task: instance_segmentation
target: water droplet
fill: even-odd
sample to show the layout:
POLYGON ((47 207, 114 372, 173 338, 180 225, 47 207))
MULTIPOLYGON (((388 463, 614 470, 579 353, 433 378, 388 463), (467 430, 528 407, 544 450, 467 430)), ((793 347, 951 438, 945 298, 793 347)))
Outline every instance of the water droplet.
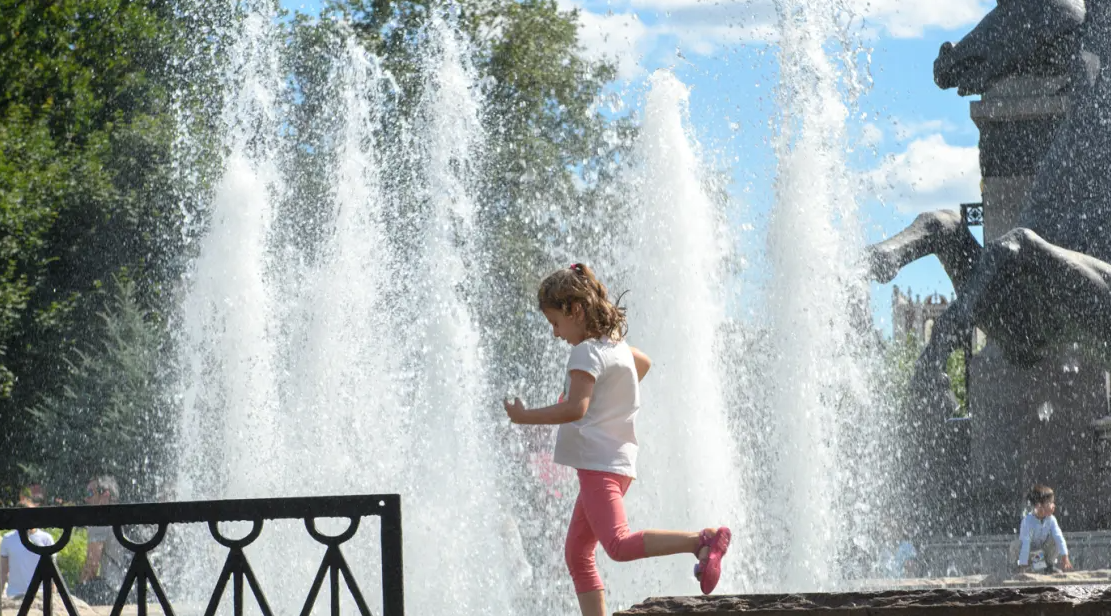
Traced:
POLYGON ((1048 421, 1052 415, 1054 411, 1054 407, 1049 401, 1045 401, 1038 409, 1037 414, 1040 420, 1044 421, 1048 421))

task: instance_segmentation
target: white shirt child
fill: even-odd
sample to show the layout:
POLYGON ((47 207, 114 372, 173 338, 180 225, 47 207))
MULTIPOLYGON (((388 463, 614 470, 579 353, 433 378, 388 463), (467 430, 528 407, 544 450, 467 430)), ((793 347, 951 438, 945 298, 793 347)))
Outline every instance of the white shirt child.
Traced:
MULTIPOLYGON (((0 543, 0 556, 8 559, 9 576, 6 594, 10 597, 16 597, 24 595, 27 591, 40 557, 26 548, 22 543, 17 531, 10 531, 4 535, 0 543)), ((28 537, 31 543, 40 546, 49 546, 54 545, 54 538, 43 530, 36 530, 32 533, 28 532, 28 537)))
POLYGON ((1066 542, 1054 515, 1047 516, 1043 519, 1039 519, 1034 513, 1028 513, 1023 519, 1020 527, 1019 536, 1021 543, 1018 564, 1023 567, 1028 565, 1031 547, 1038 549, 1051 537, 1055 541, 1059 557, 1069 555, 1066 542))
MULTIPOLYGON (((568 382, 570 370, 580 370, 594 376, 595 382, 592 397, 585 416, 580 420, 560 425, 553 457, 553 462, 583 470, 603 471, 634 478, 638 446, 635 434, 634 421, 640 405, 639 382, 633 355, 627 343, 604 337, 600 339, 587 339, 573 348, 567 366, 568 382)), ((565 384, 565 394, 570 387, 565 384)))

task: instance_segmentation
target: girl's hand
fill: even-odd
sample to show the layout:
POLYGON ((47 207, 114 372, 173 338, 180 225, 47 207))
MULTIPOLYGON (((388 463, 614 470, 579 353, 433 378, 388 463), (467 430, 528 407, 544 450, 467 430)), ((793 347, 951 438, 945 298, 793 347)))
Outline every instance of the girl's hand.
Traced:
POLYGON ((508 400, 503 400, 503 405, 506 411, 508 417, 512 423, 520 423, 526 410, 520 398, 515 398, 511 404, 508 400))

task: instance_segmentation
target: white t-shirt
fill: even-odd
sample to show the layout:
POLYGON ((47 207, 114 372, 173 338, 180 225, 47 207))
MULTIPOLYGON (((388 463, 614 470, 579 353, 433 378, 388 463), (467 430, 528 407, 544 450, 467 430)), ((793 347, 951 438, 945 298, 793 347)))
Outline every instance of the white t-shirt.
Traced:
POLYGON ((1032 511, 1024 517, 1020 525, 1019 538, 1021 540, 1018 564, 1022 566, 1028 566, 1030 550, 1038 550, 1047 540, 1051 539, 1055 541, 1059 556, 1069 555, 1066 541, 1054 515, 1050 515, 1043 519, 1039 519, 1032 511))
MULTIPOLYGON (((0 557, 8 557, 9 575, 6 594, 10 597, 20 596, 26 593, 40 557, 26 548, 22 543, 17 531, 12 531, 5 534, 0 542, 0 557)), ((54 540, 51 535, 40 529, 28 534, 30 542, 39 546, 49 546, 54 544, 54 540)))
POLYGON ((567 365, 568 377, 565 393, 569 393, 569 375, 571 370, 580 370, 595 377, 593 393, 586 415, 580 420, 560 425, 553 457, 554 462, 578 469, 608 472, 636 478, 635 466, 638 447, 634 427, 634 421, 640 405, 639 384, 633 355, 627 343, 604 338, 586 340, 573 348, 567 365))

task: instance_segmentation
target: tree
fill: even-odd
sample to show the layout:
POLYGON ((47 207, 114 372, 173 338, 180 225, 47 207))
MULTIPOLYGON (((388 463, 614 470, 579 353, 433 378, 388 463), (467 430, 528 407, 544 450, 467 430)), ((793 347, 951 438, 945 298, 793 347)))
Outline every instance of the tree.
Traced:
MULTIPOLYGON (((481 224, 487 236, 489 262, 504 264, 510 277, 523 281, 549 265, 536 233, 554 231, 560 223, 577 216, 589 192, 619 156, 632 128, 628 122, 607 119, 600 111, 604 87, 616 76, 612 64, 586 60, 578 40, 578 12, 561 10, 553 0, 497 0, 493 2, 463 2, 454 23, 473 44, 471 61, 484 88, 486 111, 483 121, 488 144, 480 174, 481 224), (534 216, 539 208, 546 215, 534 216)), ((404 118, 413 112, 421 91, 420 58, 426 38, 421 34, 433 12, 444 7, 431 0, 336 0, 328 6, 351 21, 366 46, 385 59, 385 65, 401 87, 393 112, 404 118)), ((531 282, 524 287, 531 293, 531 282)))
POLYGON ((32 122, 27 108, 16 106, 8 109, 5 117, 0 122, 0 399, 10 397, 15 384, 15 376, 9 367, 9 346, 20 330, 22 318, 37 282, 37 268, 44 260, 45 235, 56 218, 54 187, 59 184, 66 171, 64 164, 59 161, 47 127, 41 122, 32 122))
POLYGON ((967 417, 969 413, 969 405, 966 374, 967 358, 964 350, 958 349, 951 354, 946 363, 946 372, 950 379, 951 388, 959 403, 959 407, 956 413, 955 417, 967 417))
MULTIPOLYGON (((479 316, 482 329, 503 334, 486 338, 487 356, 493 359, 494 382, 542 382, 534 371, 543 366, 521 366, 520 356, 536 356, 535 324, 527 321, 541 276, 553 268, 552 249, 542 238, 567 236, 566 229, 586 245, 607 231, 582 224, 596 209, 615 206, 607 191, 633 132, 631 121, 609 119, 601 113, 605 88, 616 75, 612 64, 587 60, 580 45, 577 12, 561 10, 553 0, 468 0, 452 6, 452 23, 471 44, 471 63, 484 97, 483 127, 487 146, 478 158, 481 168, 477 171, 478 227, 482 230, 478 258, 471 269, 477 282, 471 299, 485 308, 479 316)), ((394 147, 405 139, 398 133, 411 124, 423 89, 422 54, 427 52, 428 25, 435 11, 447 12, 446 6, 435 0, 333 0, 328 9, 350 23, 364 45, 380 57, 398 87, 388 106, 381 142, 386 151, 405 151, 394 147)), ((409 195, 395 200, 397 208, 421 208, 410 182, 421 174, 415 162, 393 157, 382 179, 388 196, 409 195)), ((413 221, 420 212, 399 211, 390 220, 413 221)), ((416 237, 405 227, 392 232, 394 238, 416 237)))
POLYGON ((173 433, 173 410, 166 393, 166 363, 164 355, 164 328, 156 315, 140 306, 136 282, 119 275, 101 293, 106 296, 106 308, 99 313, 95 344, 73 349, 65 359, 67 378, 61 392, 45 396, 33 412, 44 449, 39 468, 35 469, 54 489, 75 494, 93 474, 112 473, 125 485, 133 484, 134 497, 153 497, 157 489, 155 481, 167 467, 167 445, 173 433), (86 474, 75 474, 73 469, 84 469, 86 474))
MULTIPOLYGON (((890 390, 893 394, 893 400, 902 401, 909 399, 911 380, 917 360, 924 346, 914 334, 908 333, 904 339, 890 341, 887 347, 886 360, 888 370, 890 390)), ((947 359, 946 372, 950 379, 950 386, 959 403, 959 408, 955 417, 966 417, 969 413, 966 374, 966 359, 964 350, 957 350, 947 359)))
POLYGON ((24 437, 36 421, 32 412, 43 397, 56 396, 71 372, 66 359, 74 348, 99 348, 92 338, 106 295, 100 291, 113 275, 127 271, 141 306, 158 311, 170 304, 167 282, 175 280, 181 261, 181 208, 173 198, 170 153, 174 136, 171 97, 176 78, 172 55, 182 40, 173 3, 157 0, 61 0, 49 3, 0 0, 5 26, 0 32, 0 233, 0 411, 7 425, 0 440, 0 471, 11 479, 39 461, 41 446, 24 437))

